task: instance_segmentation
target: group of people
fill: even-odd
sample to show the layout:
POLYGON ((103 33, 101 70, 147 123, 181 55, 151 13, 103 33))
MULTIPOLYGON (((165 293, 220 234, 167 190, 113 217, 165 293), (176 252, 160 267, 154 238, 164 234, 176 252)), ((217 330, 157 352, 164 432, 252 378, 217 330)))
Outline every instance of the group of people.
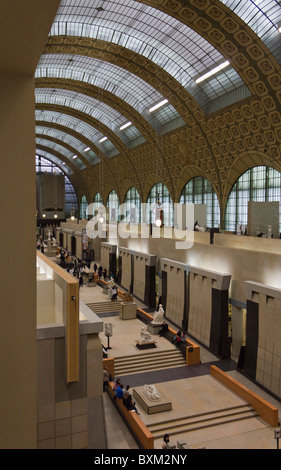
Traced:
POLYGON ((137 413, 138 415, 140 414, 137 409, 135 403, 131 394, 129 391, 130 387, 131 386, 127 385, 125 391, 123 385, 120 380, 121 379, 117 379, 115 383, 113 388, 114 394, 114 400, 118 399, 122 400, 123 404, 129 411, 133 411, 137 413))
POLYGON ((172 343, 178 346, 182 343, 185 343, 186 339, 186 335, 184 333, 182 329, 180 329, 173 338, 172 343))

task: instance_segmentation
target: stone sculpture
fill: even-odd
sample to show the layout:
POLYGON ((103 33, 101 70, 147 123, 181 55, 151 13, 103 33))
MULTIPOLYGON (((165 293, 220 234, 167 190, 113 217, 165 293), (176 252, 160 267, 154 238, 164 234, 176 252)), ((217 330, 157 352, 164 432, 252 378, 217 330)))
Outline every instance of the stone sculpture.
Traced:
POLYGON ((138 340, 138 344, 143 344, 154 343, 154 339, 153 338, 147 330, 146 331, 144 327, 142 327, 140 333, 140 339, 138 340))
POLYGON ((144 388, 144 393, 147 397, 148 398, 153 401, 156 401, 160 399, 160 397, 159 393, 156 388, 155 385, 145 385, 144 388))
POLYGON ((165 314, 162 304, 159 305, 159 310, 154 313, 154 316, 152 322, 151 320, 151 324, 156 325, 162 325, 162 324, 164 320, 164 312, 165 314))

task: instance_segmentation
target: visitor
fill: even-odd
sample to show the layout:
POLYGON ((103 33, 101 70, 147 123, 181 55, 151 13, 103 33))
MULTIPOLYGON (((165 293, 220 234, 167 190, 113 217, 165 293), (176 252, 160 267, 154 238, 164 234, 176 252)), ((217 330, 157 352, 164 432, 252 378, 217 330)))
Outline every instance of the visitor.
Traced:
POLYGON ((116 301, 117 299, 117 290, 115 285, 114 284, 112 291, 112 295, 111 299, 112 301, 116 301))
POLYGON ((116 394, 117 398, 122 399, 123 397, 123 384, 121 384, 117 387, 116 394))
POLYGON ((108 367, 104 367, 103 376, 103 391, 106 391, 108 387, 109 383, 109 374, 107 368, 108 367))
POLYGON ((94 263, 94 272, 98 271, 97 270, 97 265, 98 264, 94 263))
POLYGON ((120 379, 117 379, 113 387, 114 395, 114 399, 116 399, 116 398, 117 394, 116 396, 117 389, 121 383, 120 379))
POLYGON ((163 321, 161 329, 159 332, 159 336, 163 336, 163 334, 169 331, 169 329, 168 324, 164 321, 163 321))
POLYGON ((169 443, 169 434, 166 433, 164 436, 162 445, 162 449, 168 449, 169 443))
POLYGON ((140 414, 137 409, 135 405, 135 403, 132 398, 132 395, 130 394, 129 393, 127 397, 123 402, 124 404, 129 411, 135 411, 138 415, 140 414))
POLYGON ((129 391, 130 387, 131 386, 127 385, 125 390, 123 392, 123 404, 125 399, 126 401, 127 396, 129 395, 129 391))

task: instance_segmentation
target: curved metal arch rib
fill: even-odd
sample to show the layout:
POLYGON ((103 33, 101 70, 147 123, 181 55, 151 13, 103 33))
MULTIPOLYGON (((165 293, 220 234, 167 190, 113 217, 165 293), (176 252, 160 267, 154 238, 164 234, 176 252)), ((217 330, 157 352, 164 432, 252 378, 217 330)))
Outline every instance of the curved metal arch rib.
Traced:
POLYGON ((135 109, 120 99, 114 94, 105 90, 102 90, 96 86, 87 84, 76 80, 67 79, 37 78, 35 81, 35 86, 38 90, 41 88, 45 89, 50 88, 54 90, 58 89, 69 90, 97 100, 100 102, 104 103, 120 113, 120 115, 124 116, 124 123, 129 120, 136 127, 145 140, 156 139, 156 133, 152 126, 145 120, 141 114, 137 113, 135 109))
POLYGON ((109 128, 127 147, 131 140, 141 137, 141 135, 137 128, 132 125, 130 131, 131 138, 125 133, 120 131, 120 127, 127 122, 126 117, 112 107, 100 100, 77 91, 61 87, 53 88, 48 87, 46 88, 36 88, 35 93, 35 100, 36 104, 43 104, 65 106, 82 112, 94 118, 97 122, 101 122, 105 128, 109 128))
MULTIPOLYGON (((105 55, 100 59, 94 58, 90 56, 75 53, 69 54, 65 54, 62 49, 59 54, 52 54, 50 51, 42 55, 36 71, 35 78, 45 78, 45 77, 70 79, 80 81, 98 87, 101 91, 104 90, 113 93, 127 104, 132 107, 148 121, 152 126, 155 129, 180 116, 173 105, 169 103, 158 113, 150 113, 149 110, 155 104, 163 101, 164 95, 157 90, 158 80, 156 77, 154 85, 147 80, 147 74, 143 77, 135 71, 131 71, 121 65, 121 58, 118 65, 108 60, 109 58, 105 55), (71 66, 69 60, 74 60, 71 66)), ((118 61, 118 57, 115 57, 115 61, 118 61)))
MULTIPOLYGON (((219 96, 221 85, 215 80, 209 85, 209 89, 194 85, 194 80, 210 68, 214 67, 223 61, 224 54, 214 47, 208 40, 190 26, 186 27, 179 19, 157 8, 156 2, 136 2, 132 0, 120 1, 113 0, 107 1, 104 9, 97 14, 95 4, 90 5, 86 0, 82 0, 76 9, 72 1, 62 1, 51 30, 51 35, 74 36, 87 39, 99 40, 110 42, 118 46, 125 47, 149 59, 156 65, 162 68, 187 90, 196 100, 200 105, 212 96, 219 96)), ((231 89, 242 84, 241 78, 231 66, 231 73, 222 73, 225 88, 231 89)))
POLYGON ((48 104, 36 104, 36 109, 45 111, 56 112, 62 115, 68 115, 73 119, 75 118, 82 122, 89 125, 93 130, 92 132, 96 131, 96 140, 97 138, 96 148, 104 136, 108 137, 108 141, 111 142, 112 146, 111 151, 114 147, 121 153, 127 154, 127 148, 123 142, 117 137, 115 133, 110 130, 110 129, 94 118, 85 113, 75 109, 64 106, 48 104))

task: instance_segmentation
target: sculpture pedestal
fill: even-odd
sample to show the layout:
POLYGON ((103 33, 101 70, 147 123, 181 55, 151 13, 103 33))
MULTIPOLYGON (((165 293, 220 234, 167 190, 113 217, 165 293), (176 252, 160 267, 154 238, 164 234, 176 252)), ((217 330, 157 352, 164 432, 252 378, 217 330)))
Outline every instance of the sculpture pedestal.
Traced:
POLYGON ((103 287, 103 294, 107 295, 108 293, 108 288, 107 287, 103 287))
POLYGON ((123 320, 137 319, 137 305, 134 303, 130 303, 122 302, 120 305, 119 318, 123 320))
POLYGON ((136 343, 136 347, 139 349, 145 349, 156 348, 156 342, 142 343, 141 344, 138 340, 136 343))
POLYGON ((139 403, 148 415, 158 413, 169 411, 172 409, 172 403, 168 400, 161 394, 161 396, 159 400, 152 401, 145 395, 143 391, 143 387, 138 387, 133 389, 133 396, 138 403, 139 403))
POLYGON ((150 323, 148 323, 147 326, 147 331, 149 331, 152 335, 156 335, 159 334, 160 331, 162 327, 162 324, 155 324, 157 325, 150 323))

